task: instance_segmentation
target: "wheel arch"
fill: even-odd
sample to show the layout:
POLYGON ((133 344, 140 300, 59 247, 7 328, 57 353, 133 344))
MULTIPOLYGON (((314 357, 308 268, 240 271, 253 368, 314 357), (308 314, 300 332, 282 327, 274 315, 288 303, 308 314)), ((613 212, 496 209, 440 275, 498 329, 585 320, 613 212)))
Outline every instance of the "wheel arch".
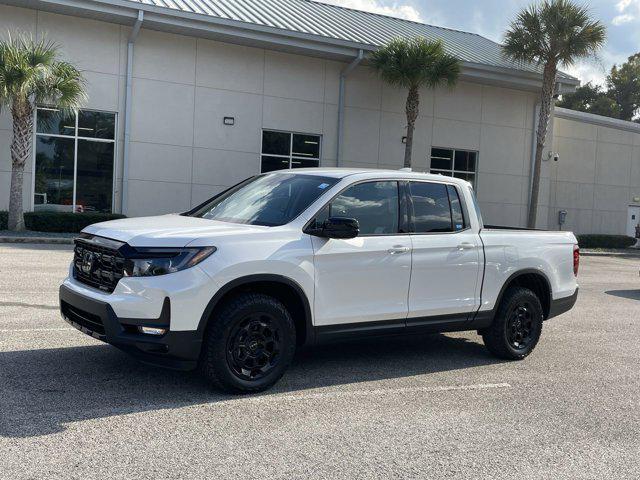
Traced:
POLYGON ((532 290, 538 297, 543 309, 544 320, 548 318, 550 313, 552 300, 552 292, 551 283, 546 275, 543 271, 535 269, 524 269, 516 272, 509 276, 503 285, 496 300, 493 310, 494 313, 501 303, 507 289, 513 286, 518 286, 532 290))
POLYGON ((302 287, 295 281, 285 276, 274 274, 256 274, 242 277, 233 280, 226 284, 217 291, 207 305, 201 317, 198 328, 199 335, 203 337, 209 322, 219 307, 221 307, 225 300, 239 293, 246 292, 255 292, 267 294, 279 300, 287 307, 293 318, 296 329, 297 341, 298 346, 314 342, 314 332, 311 305, 302 287))

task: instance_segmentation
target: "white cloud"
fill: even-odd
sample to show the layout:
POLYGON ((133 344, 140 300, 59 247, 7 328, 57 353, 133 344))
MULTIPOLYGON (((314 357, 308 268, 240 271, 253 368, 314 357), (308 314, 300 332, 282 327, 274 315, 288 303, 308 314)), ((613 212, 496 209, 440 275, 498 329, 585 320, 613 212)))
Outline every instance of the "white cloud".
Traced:
POLYGON ((379 0, 322 0, 322 3, 327 3, 369 12, 396 17, 418 22, 422 22, 423 18, 418 10, 412 6, 396 2, 383 2, 379 0))
POLYGON ((628 14, 622 14, 613 18, 612 23, 613 25, 618 26, 623 24, 632 22, 636 18, 634 15, 628 14))
POLYGON ((588 63, 581 63, 572 66, 567 69, 563 69, 565 72, 579 79, 583 85, 589 82, 599 85, 604 85, 606 82, 606 76, 607 74, 605 70, 599 66, 588 63))
POLYGON ((613 18, 612 23, 615 26, 623 25, 624 24, 629 23, 637 19, 640 15, 640 0, 620 0, 616 5, 616 9, 620 14, 613 18), (634 13, 630 10, 635 10, 635 13, 634 13))
POLYGON ((620 0, 616 5, 616 9, 620 12, 624 12, 633 2, 635 0, 620 0))

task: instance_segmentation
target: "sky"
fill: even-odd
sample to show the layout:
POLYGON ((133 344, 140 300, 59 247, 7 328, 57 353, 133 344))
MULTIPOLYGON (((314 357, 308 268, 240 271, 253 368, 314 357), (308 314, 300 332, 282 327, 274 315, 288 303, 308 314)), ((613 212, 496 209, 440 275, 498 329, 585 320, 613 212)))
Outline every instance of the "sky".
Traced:
MULTIPOLYGON (((462 30, 479 34, 499 42, 517 12, 530 4, 532 0, 319 0, 325 3, 331 3, 361 10, 365 10, 434 25, 462 30)), ((613 65, 622 63, 631 55, 640 51, 640 0, 582 0, 588 6, 593 16, 605 24, 608 32, 607 44, 601 51, 596 59, 584 62, 563 70, 577 77, 584 83, 591 81, 597 84, 604 84, 608 72, 613 65)))

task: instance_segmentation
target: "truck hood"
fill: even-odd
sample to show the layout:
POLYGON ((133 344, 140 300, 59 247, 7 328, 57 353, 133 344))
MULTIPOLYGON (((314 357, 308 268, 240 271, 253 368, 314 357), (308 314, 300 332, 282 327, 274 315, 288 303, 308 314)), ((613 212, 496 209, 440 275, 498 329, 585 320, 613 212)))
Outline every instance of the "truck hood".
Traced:
POLYGON ((125 242, 134 247, 184 247, 196 240, 208 237, 219 237, 233 235, 263 232, 270 227, 221 222, 199 218, 171 214, 161 216, 128 218, 99 223, 88 226, 82 232, 125 242))

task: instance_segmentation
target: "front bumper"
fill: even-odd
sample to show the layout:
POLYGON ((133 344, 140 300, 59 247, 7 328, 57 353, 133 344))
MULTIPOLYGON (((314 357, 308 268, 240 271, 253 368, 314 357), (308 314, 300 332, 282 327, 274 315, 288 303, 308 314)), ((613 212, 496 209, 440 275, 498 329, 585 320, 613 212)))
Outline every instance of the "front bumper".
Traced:
POLYGON ((165 297, 159 318, 150 319, 129 319, 117 316, 112 307, 107 303, 80 294, 63 284, 59 290, 61 314, 66 321, 82 332, 112 345, 132 355, 145 363, 180 370, 191 370, 196 367, 202 345, 202 334, 198 331, 168 331, 163 335, 157 337, 139 333, 137 327, 144 326, 170 328, 171 305, 169 297, 165 297))

